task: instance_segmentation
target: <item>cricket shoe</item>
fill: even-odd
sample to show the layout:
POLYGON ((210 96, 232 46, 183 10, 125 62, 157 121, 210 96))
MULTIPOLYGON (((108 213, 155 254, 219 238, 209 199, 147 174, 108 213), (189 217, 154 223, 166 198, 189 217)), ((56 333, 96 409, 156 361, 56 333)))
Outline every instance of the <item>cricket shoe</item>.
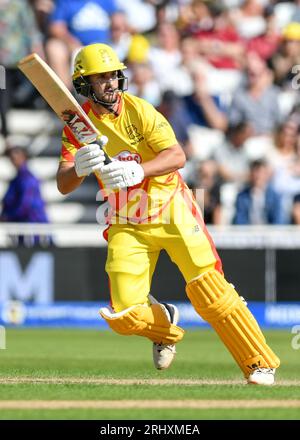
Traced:
MULTIPOLYGON (((154 365, 157 369, 161 370, 166 369, 170 366, 174 358, 176 353, 175 344, 167 344, 153 343, 153 357, 154 365)), ((172 324, 176 325, 179 319, 179 314, 178 310, 176 306, 171 304, 161 303, 160 305, 162 306, 169 320, 172 324)))
POLYGON ((275 368, 257 368, 250 374, 247 380, 248 384, 267 385, 273 385, 275 381, 275 368))

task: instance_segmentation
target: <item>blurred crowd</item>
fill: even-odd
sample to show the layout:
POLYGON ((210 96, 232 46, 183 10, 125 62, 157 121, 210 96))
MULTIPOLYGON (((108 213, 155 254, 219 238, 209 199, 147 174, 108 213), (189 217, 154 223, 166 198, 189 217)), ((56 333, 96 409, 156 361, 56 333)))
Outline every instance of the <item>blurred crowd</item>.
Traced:
POLYGON ((243 0, 42 0, 0 0, 0 64, 6 68, 6 90, 0 90, 1 133, 4 137, 8 136, 6 116, 9 109, 15 106, 38 107, 33 90, 17 69, 18 60, 32 51, 39 53, 51 66, 72 92, 71 73, 73 60, 80 46, 97 42, 110 44, 128 67, 126 74, 129 78, 129 92, 147 100, 163 113, 172 125, 178 140, 184 149, 188 160, 182 174, 204 208, 205 221, 209 224, 233 223, 238 224, 300 224, 300 1, 243 0))

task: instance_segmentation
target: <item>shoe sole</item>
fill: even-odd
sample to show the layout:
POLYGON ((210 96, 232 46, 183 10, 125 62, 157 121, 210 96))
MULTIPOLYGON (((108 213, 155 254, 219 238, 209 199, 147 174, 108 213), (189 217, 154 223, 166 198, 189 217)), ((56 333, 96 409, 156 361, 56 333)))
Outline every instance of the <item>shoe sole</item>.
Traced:
POLYGON ((273 378, 273 382, 271 383, 262 383, 258 381, 252 380, 248 381, 250 380, 247 380, 247 384, 252 385, 256 385, 260 386, 258 385, 265 386, 270 386, 274 385, 275 381, 275 378, 273 378))

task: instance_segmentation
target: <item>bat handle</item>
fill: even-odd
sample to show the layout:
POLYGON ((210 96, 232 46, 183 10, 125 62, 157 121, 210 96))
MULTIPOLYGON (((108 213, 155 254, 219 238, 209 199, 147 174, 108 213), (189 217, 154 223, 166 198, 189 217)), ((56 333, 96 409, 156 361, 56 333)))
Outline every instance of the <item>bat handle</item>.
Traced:
POLYGON ((102 135, 97 138, 96 142, 104 152, 104 153, 105 157, 105 165, 111 163, 112 161, 105 151, 103 149, 103 148, 108 142, 108 138, 106 136, 102 135))

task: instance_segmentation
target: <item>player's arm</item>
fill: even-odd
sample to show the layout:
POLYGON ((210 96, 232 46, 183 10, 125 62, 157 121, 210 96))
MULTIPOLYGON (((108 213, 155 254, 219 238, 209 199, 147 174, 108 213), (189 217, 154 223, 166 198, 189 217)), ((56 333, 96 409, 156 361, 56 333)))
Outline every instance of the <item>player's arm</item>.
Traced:
POLYGON ((80 41, 69 32, 67 25, 63 22, 62 21, 60 22, 54 22, 49 25, 49 32, 51 36, 51 37, 56 38, 62 41, 66 44, 70 51, 72 51, 76 49, 77 48, 81 47, 81 45, 80 41))
POLYGON ((72 162, 61 162, 59 165, 56 177, 57 187, 60 193, 65 195, 73 191, 81 184, 85 177, 78 177, 76 173, 74 163, 72 162))
POLYGON ((184 167, 186 160, 185 154, 183 150, 179 144, 176 144, 159 152, 155 158, 151 160, 146 162, 141 165, 144 171, 144 177, 152 177, 164 175, 175 171, 179 169, 184 167))

